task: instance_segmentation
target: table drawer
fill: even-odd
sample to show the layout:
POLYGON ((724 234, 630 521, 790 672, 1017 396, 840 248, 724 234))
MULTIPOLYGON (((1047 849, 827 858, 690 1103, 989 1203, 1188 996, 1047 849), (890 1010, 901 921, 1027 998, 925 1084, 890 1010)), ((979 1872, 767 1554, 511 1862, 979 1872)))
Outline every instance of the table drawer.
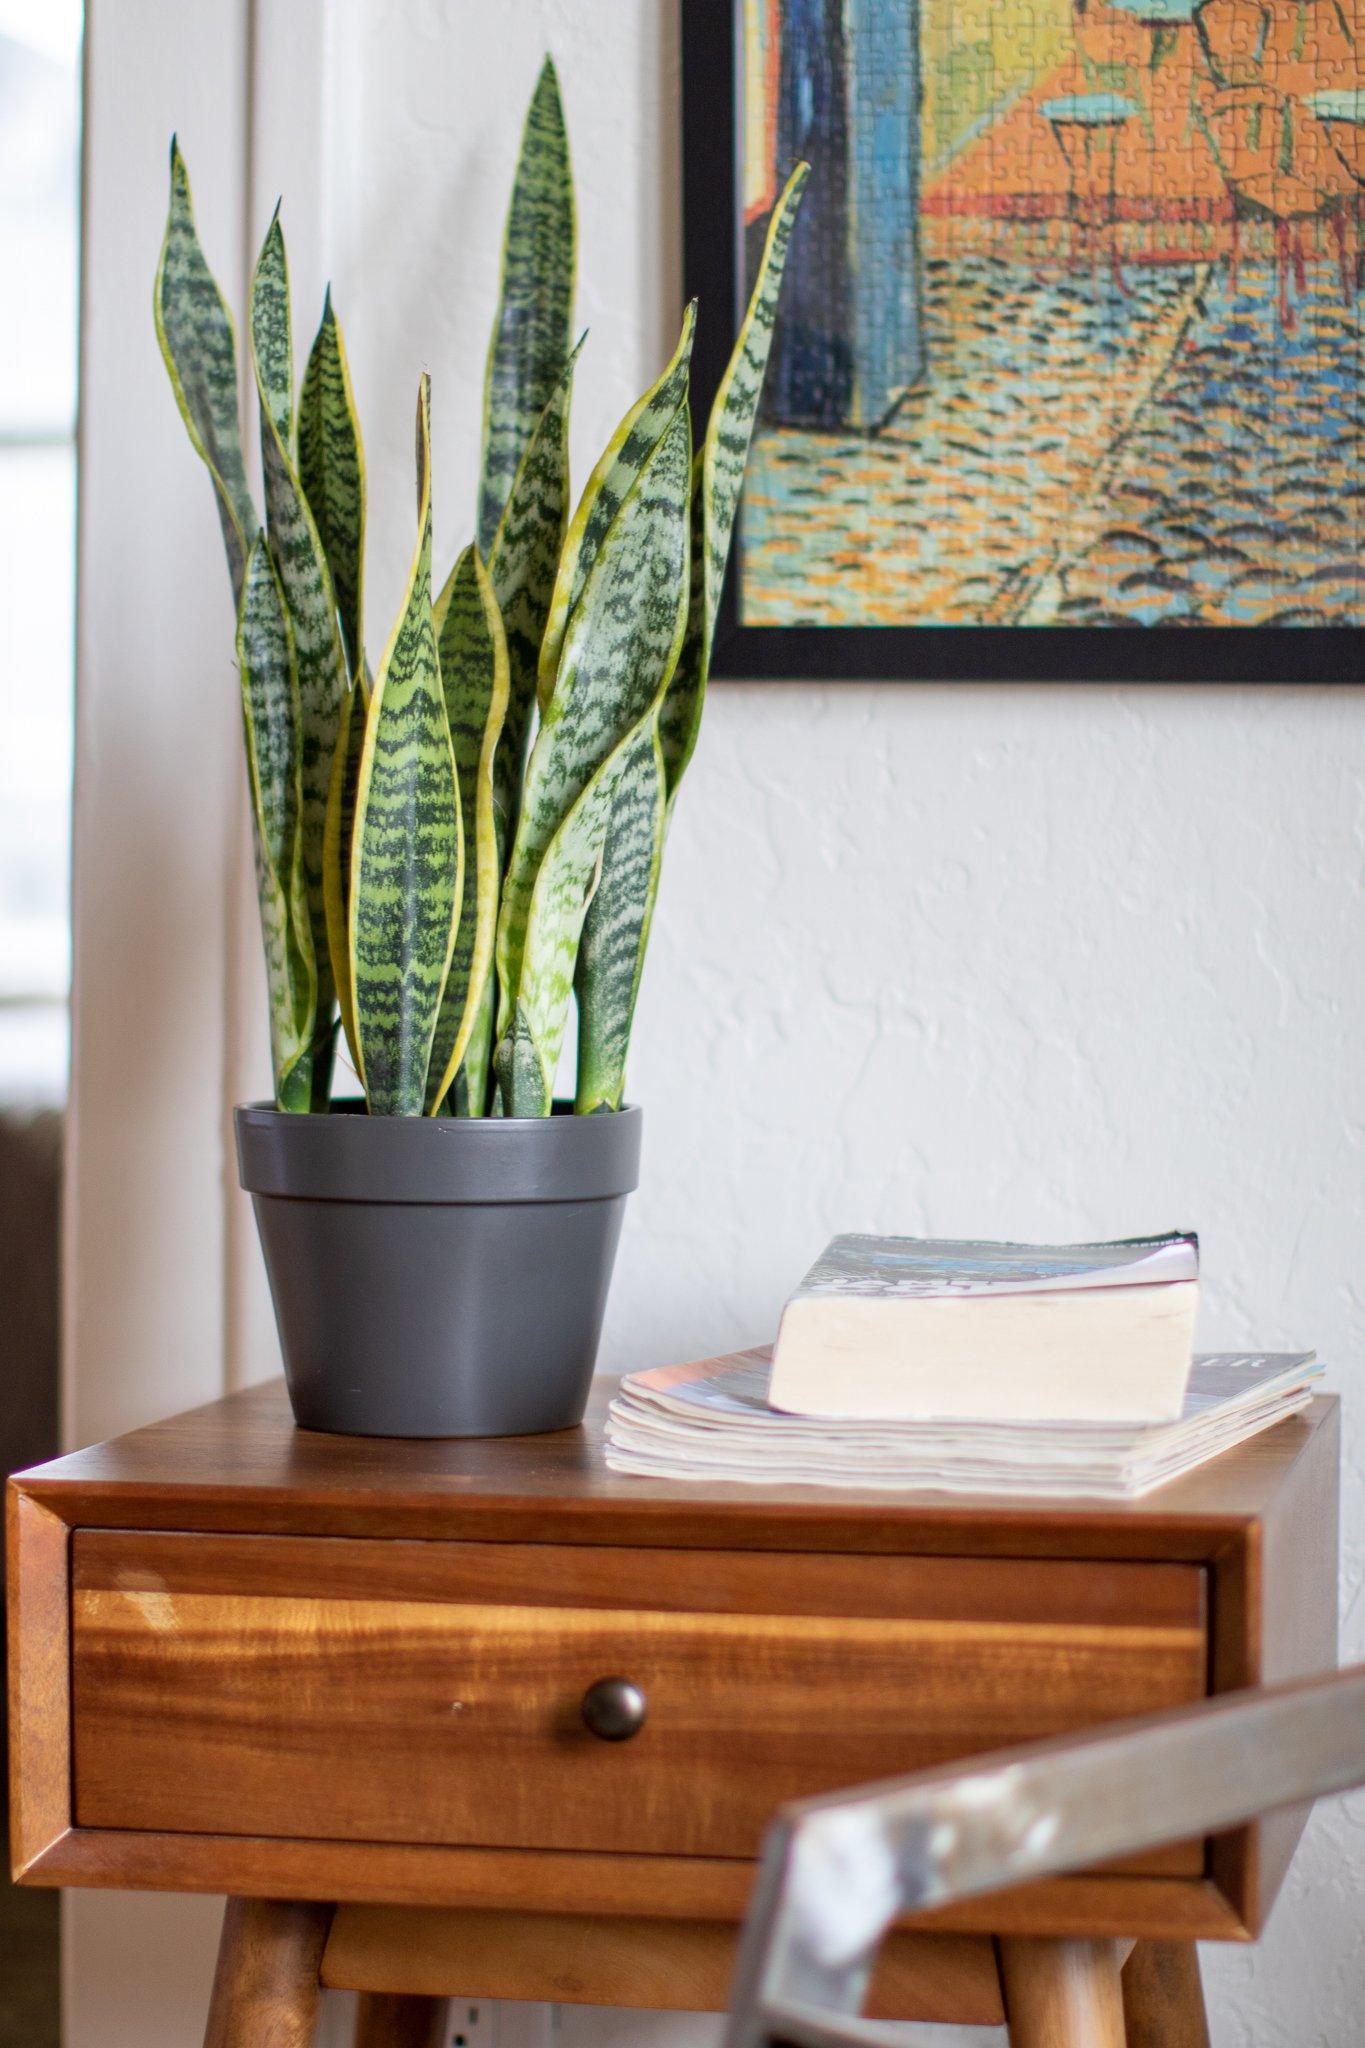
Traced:
MULTIPOLYGON (((749 1857, 780 1801, 1202 1696, 1208 1671, 1202 1568, 1184 1564, 855 1556, 81 1531, 73 1539, 74 1812, 78 1827, 749 1857), (647 1696, 647 1722, 631 1740, 606 1744, 584 1730, 579 1703, 596 1679, 629 1676, 647 1696)), ((1202 1852, 1193 1844, 1132 1867, 1195 1873, 1202 1852)))

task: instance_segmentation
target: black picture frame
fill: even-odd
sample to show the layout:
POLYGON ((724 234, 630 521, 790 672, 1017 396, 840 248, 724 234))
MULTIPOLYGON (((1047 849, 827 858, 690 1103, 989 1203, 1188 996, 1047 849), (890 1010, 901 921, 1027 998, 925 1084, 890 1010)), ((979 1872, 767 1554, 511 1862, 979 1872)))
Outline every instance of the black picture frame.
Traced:
MULTIPOLYGON (((990 626, 752 627, 739 622, 737 582, 743 503, 720 607, 710 672, 713 679, 763 681, 913 681, 1306 684, 1350 683, 1365 679, 1365 627, 990 626)), ((739 111, 742 0, 682 0, 683 249, 685 298, 701 302, 692 369, 697 419, 704 419, 733 345, 745 302, 739 111)))

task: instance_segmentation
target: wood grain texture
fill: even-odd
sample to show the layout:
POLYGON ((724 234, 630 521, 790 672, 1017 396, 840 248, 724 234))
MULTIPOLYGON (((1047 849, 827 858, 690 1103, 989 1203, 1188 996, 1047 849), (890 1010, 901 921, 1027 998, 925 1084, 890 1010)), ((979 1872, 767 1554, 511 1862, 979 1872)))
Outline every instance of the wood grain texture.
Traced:
MULTIPOLYGON (((695 1612, 333 1597, 332 1574, 299 1561, 289 1594, 259 1592, 249 1556, 232 1592, 81 1586, 72 1594, 76 1817, 81 1826, 709 1856, 753 1856, 776 1806, 814 1793, 1202 1697, 1207 1655, 1196 1584, 1162 1593, 1185 1611, 1147 1620, 1136 1566, 1133 1618, 1076 1621, 1060 1603, 1044 1618, 1048 1564, 1039 1563, 1036 1618, 944 1619, 857 1614, 859 1579, 872 1606, 876 1561, 844 1560, 853 1613, 695 1612), (648 1721, 628 1744, 603 1745, 581 1726, 580 1703, 595 1679, 628 1675, 646 1694, 648 1721)), ((750 1602, 777 1580, 798 1607, 805 1558, 740 1559, 750 1602)), ((1203 1848, 1194 1844, 1173 1867, 1198 1876, 1203 1848)), ((78 1535, 83 1582, 94 1569, 84 1552, 108 1539, 78 1535)), ((462 1559, 463 1570, 477 1584, 478 1560, 462 1559)))
MULTIPOLYGON (((436 1996, 455 1993, 480 1998, 512 1998, 683 2011, 720 2011, 729 1999, 737 1931, 733 1923, 556 1914, 536 1915, 487 1911, 457 1912, 358 1906, 341 1908, 335 1919, 322 1965, 323 1984, 351 1989, 403 1987, 436 1996)), ((874 2017, 998 2026, 1004 2019, 993 1950, 988 1938, 896 1932, 882 1948, 868 2009, 874 2017)))
MULTIPOLYGON (((241 1588, 239 1544, 258 1560, 254 1598, 311 1597, 289 1583, 296 1554, 327 1577, 331 1597, 416 1606, 529 1604, 543 1615, 635 1608, 644 1584, 655 1617, 867 1613, 866 1621, 1031 1623, 1059 1610, 1097 1631, 1134 1613, 1133 1588, 1140 1586, 1143 1625, 1183 1626, 1190 1581, 1168 1567, 1194 1565, 1209 1594, 1208 1684, 1221 1691, 1284 1659, 1313 1660, 1332 1626, 1338 1408, 1331 1399, 1141 1503, 1035 1503, 637 1482, 607 1474, 601 1457, 602 1387, 583 1429, 535 1439, 427 1444, 324 1437, 293 1429, 281 1385, 255 1389, 19 1477, 17 1492, 32 1506, 78 1529, 84 1590, 157 1592, 160 1582, 209 1597, 241 1588), (160 1549, 178 1531, 225 1534, 226 1548, 160 1549), (804 1574, 799 1594, 784 1591, 795 1562, 804 1574), (299 1537, 299 1551, 271 1547, 275 1535, 299 1537)), ((184 1823, 141 1830, 74 1827, 57 1801, 28 1836, 27 1882, 144 1886, 401 1903, 732 1919, 742 1912, 753 1866, 731 1858, 210 1833, 184 1823)), ((1190 1862, 1060 1879, 924 1922, 936 1929, 1064 1936, 1140 1934, 1153 1940, 1242 1939, 1270 1899, 1253 1828, 1216 1843, 1206 1875, 1160 1875, 1190 1862)))
POLYGON ((247 1390, 24 1474, 24 1489, 71 1523, 101 1527, 639 1545, 690 1548, 808 1550, 876 1554, 1208 1560, 1266 1511, 1287 1471, 1337 1408, 1330 1397, 1196 1472, 1135 1502, 1037 1502, 1000 1496, 958 1499, 930 1495, 655 1481, 610 1474, 604 1463, 602 1425, 613 1382, 597 1382, 583 1427, 539 1437, 426 1442, 338 1437, 294 1429, 282 1380, 247 1390))
POLYGON ((303 1591, 332 1598, 594 1608, 646 1607, 654 1611, 915 1619, 959 1623, 1058 1623, 1202 1632, 1204 1624, 1204 1575, 1192 1566, 1096 1560, 789 1554, 718 1550, 679 1550, 662 1565, 657 1549, 612 1546, 213 1536, 149 1531, 79 1530, 72 1541, 72 1586, 78 1591, 296 1595, 303 1591))
MULTIPOLYGON (((1316 1429, 1293 1445, 1274 1488, 1244 1532, 1215 1562, 1211 1577, 1211 1690, 1219 1692, 1313 1674, 1336 1667, 1340 1465, 1340 1409, 1335 1401, 1316 1429)), ((1252 1827, 1217 1838, 1210 1844, 1210 1871, 1254 1936, 1265 1927, 1307 1820, 1307 1809, 1296 1808, 1270 1815, 1252 1827)))
POLYGON ((11 1486, 7 1491, 7 1631, 11 1861, 18 1878, 70 1823, 70 1743, 68 1559, 71 1537, 65 1523, 11 1486))
MULTIPOLYGON (((354 1843, 71 1828, 34 1860, 24 1881, 36 1884, 304 1897, 320 1895, 335 1901, 643 1915, 663 1919, 742 1919, 752 1893, 754 1866, 748 1860, 427 1847, 416 1844, 354 1843)), ((922 1931, 1237 1941, 1250 1938, 1224 1894, 1207 1880, 1108 1874, 1054 1879, 919 1916, 913 1924, 922 1931)))
POLYGON ((1211 2048, 1197 1951, 1194 1945, 1138 1941, 1122 1972, 1122 1992, 1127 2048, 1211 2048))
MULTIPOLYGON (((1340 1411, 1327 1429, 1307 1447, 1266 1509, 1254 1553, 1259 1559, 1261 1586, 1257 1606, 1260 1661, 1257 1682, 1270 1683, 1335 1667, 1338 1662, 1338 1609, 1340 1502, 1340 1411)), ((1301 1807, 1267 1816, 1256 1831, 1246 1863, 1248 1877, 1247 1916, 1259 1930, 1267 1924, 1311 1810, 1301 1807)))
POLYGON ((320 1999, 319 1971, 332 1913, 331 1906, 233 1897, 226 1902, 203 2048, 312 2048, 320 1999))
MULTIPOLYGON (((352 2048, 438 2048, 439 2030, 446 2010, 443 1997, 417 1995, 404 1987, 385 1991, 362 1990, 358 2000, 352 2048)), ((325 1985, 330 1981, 325 1973, 325 1956, 321 1979, 325 1985)), ((405 1985, 406 1979, 400 1978, 399 1985, 405 1985)))
POLYGON ((1125 2048, 1118 1951, 1115 1942, 1102 1940, 1057 1942, 1010 1940, 999 1943, 1000 1970, 1011 2048, 1125 2048))

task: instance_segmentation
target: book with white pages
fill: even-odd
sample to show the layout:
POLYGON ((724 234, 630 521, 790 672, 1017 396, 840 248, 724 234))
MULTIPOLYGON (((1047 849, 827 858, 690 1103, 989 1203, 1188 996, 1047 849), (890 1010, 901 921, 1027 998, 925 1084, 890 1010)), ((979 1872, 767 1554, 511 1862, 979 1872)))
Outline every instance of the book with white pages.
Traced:
POLYGON ((768 1400, 772 1350, 765 1346, 717 1358, 627 1375, 610 1405, 606 1431, 606 1462, 619 1473, 690 1480, 908 1491, 1131 1499, 1188 1471, 1308 1406, 1322 1374, 1314 1353, 1220 1352, 1195 1356, 1180 1417, 1164 1423, 923 1421, 832 1421, 780 1412, 768 1400))
POLYGON ((1198 1241, 1191 1231, 1161 1236, 1066 1246, 843 1234, 829 1243, 781 1312, 769 1394, 772 1406, 797 1414, 838 1419, 915 1419, 1175 1421, 1181 1416, 1192 1355, 1198 1295, 1198 1241))

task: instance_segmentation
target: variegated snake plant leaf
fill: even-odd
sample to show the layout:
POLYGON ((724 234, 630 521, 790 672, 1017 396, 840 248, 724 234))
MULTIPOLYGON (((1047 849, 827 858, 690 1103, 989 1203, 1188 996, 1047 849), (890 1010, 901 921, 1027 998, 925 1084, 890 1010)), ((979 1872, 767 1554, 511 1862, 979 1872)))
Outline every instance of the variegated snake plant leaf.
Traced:
POLYGON ((696 742, 720 595, 748 449, 761 396, 786 253, 807 170, 803 163, 793 173, 772 212, 752 295, 693 466, 691 589, 686 639, 655 728, 640 736, 621 775, 603 855, 601 876, 585 921, 575 975, 579 1020, 576 1110, 581 1114, 620 1107, 624 1094, 626 1060, 656 898, 668 817, 696 742))
POLYGON ((315 971, 302 870, 296 674, 290 632, 283 599, 265 538, 258 534, 247 557, 237 635, 258 897, 264 945, 276 1101, 282 1110, 308 1110, 311 1098, 311 1046, 315 1000, 315 971))
MULTIPOLYGON (((441 680, 458 781, 464 844, 462 905, 431 1052, 425 1106, 434 1113, 445 1098, 467 1054, 483 1012, 492 969, 502 867, 494 811, 494 761, 508 700, 509 666, 503 623, 489 577, 473 545, 460 555, 434 610, 441 680)), ((486 1092, 487 1038, 475 1048, 475 1070, 466 1077, 466 1100, 481 1101, 486 1092)))
MULTIPOLYGON (((515 834, 507 861, 497 945, 499 995, 497 1029, 499 1040, 509 1030, 530 901, 540 863, 555 829, 591 775, 620 736, 620 704, 629 700, 630 678, 607 678, 599 660, 580 674, 578 663, 568 660, 569 642, 560 638, 560 673, 553 696, 542 708, 542 722, 524 774, 515 834)), ((633 524, 639 526, 638 486, 668 427, 686 401, 686 381, 677 377, 677 364, 691 346, 690 308, 682 344, 660 379, 631 410, 597 467, 598 487, 591 486, 574 518, 559 573, 554 604, 559 605, 562 585, 564 621, 577 622, 567 600, 572 575, 566 573, 575 528, 585 531, 592 509, 607 490, 618 512, 634 497, 633 524), (656 422, 659 393, 670 396, 673 409, 667 420, 656 422), (624 481, 624 449, 634 450, 636 467, 628 483, 624 481), (651 420, 650 430, 630 427, 630 421, 651 420)), ((593 570, 601 563, 605 537, 615 530, 609 523, 594 551, 593 570)), ((597 585, 598 592, 617 589, 618 569, 597 585)))
POLYGON ((676 662, 686 624, 689 535, 690 426, 685 402, 641 469, 598 553, 564 644, 559 681, 530 761, 517 851, 528 854, 537 836, 535 827, 553 813, 559 818, 536 865, 530 900, 518 929, 519 899, 510 889, 519 864, 515 853, 499 931, 500 1031, 497 1070, 505 1114, 547 1116, 572 993, 574 962, 610 819, 617 782, 638 733, 652 724, 676 662))
POLYGON ((366 717, 355 807, 348 921, 359 1065, 371 1114, 416 1116, 423 1113, 432 1043, 455 940, 463 883, 463 840, 456 770, 442 688, 432 607, 429 383, 423 376, 418 404, 418 537, 400 614, 376 675, 366 717))
POLYGON ((247 554, 259 525, 247 482, 240 435, 235 334, 230 313, 206 261, 197 235, 188 173, 176 139, 172 138, 170 156, 170 200, 154 288, 154 317, 160 348, 189 438, 208 469, 213 482, 232 583, 234 608, 240 605, 247 554))
POLYGON ((342 703, 324 826, 324 903, 328 941, 342 1028, 354 1070, 359 1076, 360 1066, 348 934, 349 891, 355 808, 368 695, 359 682, 350 689, 342 703))
POLYGON ((288 452, 293 447, 295 422, 291 305, 285 245, 277 201, 253 276, 250 297, 250 339, 262 419, 262 439, 272 430, 288 452))
POLYGON ((567 132, 556 69, 547 56, 528 109, 504 234, 500 298, 485 371, 483 439, 476 536, 482 553, 488 557, 520 462, 569 355, 576 251, 576 216, 567 132))
POLYGON ((615 791, 598 884, 585 918, 575 970, 578 1019, 576 1111, 581 1115, 620 1108, 624 1093, 626 1061, 658 885, 666 815, 664 768, 657 713, 632 742, 615 791))
POLYGON ((694 308, 664 373, 621 420, 569 519, 567 424, 576 350, 570 351, 576 227, 568 145, 557 75, 547 58, 529 107, 504 233, 499 304, 486 366, 476 545, 463 551, 437 604, 432 604, 429 386, 423 378, 418 410, 418 537, 401 611, 373 683, 364 653, 365 460, 344 342, 328 293, 295 405, 288 267, 277 207, 252 277, 248 329, 260 417, 266 523, 261 533, 242 462, 233 324, 199 245, 185 164, 173 140, 170 201, 154 291, 158 340, 189 435, 213 481, 232 579, 277 1102, 291 1111, 329 1107, 336 1004, 372 1114, 547 1115, 573 991, 579 1004, 578 1111, 617 1109, 669 818, 696 740, 737 502, 767 360, 785 255, 807 167, 799 165, 774 208, 752 298, 695 461, 687 397, 694 308))
POLYGON ((809 166, 803 162, 795 167, 773 208, 751 297, 734 348, 714 400, 697 465, 693 514, 692 588, 687 635, 675 678, 661 713, 660 728, 670 810, 693 751, 699 728, 717 616, 748 453, 764 382, 787 253, 809 166))
POLYGON ((321 538, 339 612, 346 661, 353 683, 363 677, 363 571, 366 504, 366 475, 364 453, 343 335, 327 286, 321 320, 305 370, 298 407, 298 468, 303 489, 321 538))
POLYGON ((531 716, 536 700, 537 664, 569 517, 568 416, 574 368, 583 343, 581 338, 562 370, 520 464, 494 540, 487 568, 505 627, 509 668, 508 708, 496 755, 495 782, 503 859, 509 851, 515 831, 531 716))
POLYGON ((553 692, 565 635, 604 538, 643 465, 668 428, 678 405, 686 400, 695 321, 695 303, 685 309, 678 345, 660 377, 626 413, 596 464, 569 525, 556 578, 538 664, 538 700, 543 713, 553 692))
POLYGON ((323 546, 277 413, 280 360, 288 339, 280 333, 280 305, 288 303, 287 268, 279 217, 271 222, 252 281, 249 324, 252 356, 260 401, 262 457, 269 541, 289 615, 297 666, 300 721, 303 861, 317 970, 318 994, 314 1063, 315 1106, 325 1109, 329 1097, 334 977, 328 952, 323 857, 327 803, 342 704, 349 689, 335 596, 323 546))

